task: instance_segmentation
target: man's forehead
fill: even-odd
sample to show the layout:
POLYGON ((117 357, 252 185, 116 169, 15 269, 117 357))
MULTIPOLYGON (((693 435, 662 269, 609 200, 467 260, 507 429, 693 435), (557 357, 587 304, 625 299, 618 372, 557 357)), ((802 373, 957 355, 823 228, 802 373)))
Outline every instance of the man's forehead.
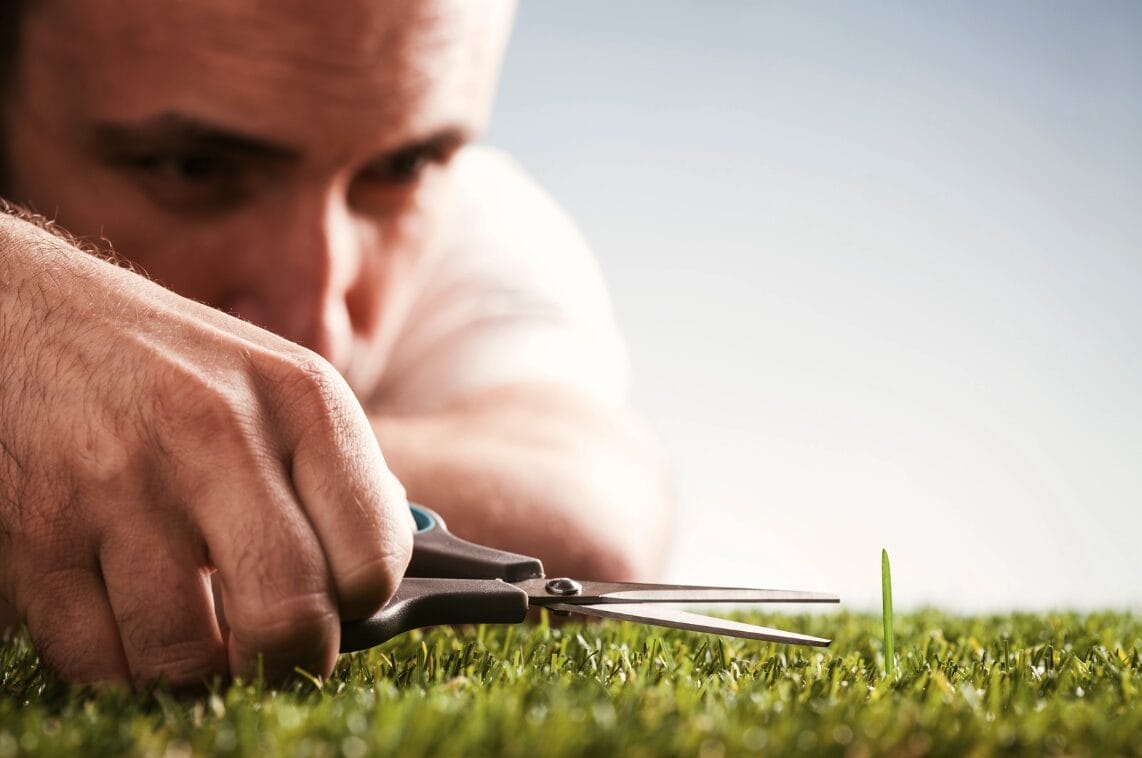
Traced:
POLYGON ((31 15, 25 28, 25 62, 34 67, 37 48, 46 53, 49 67, 75 72, 56 95, 73 102, 92 118, 126 121, 149 118, 160 112, 185 112, 250 131, 303 142, 321 132, 352 138, 352 132, 376 133, 379 124, 399 142, 402 132, 431 129, 441 122, 463 123, 476 130, 485 115, 511 9, 504 4, 469 3, 459 0, 343 0, 333 5, 303 0, 119 0, 115 3, 91 3, 84 0, 51 0, 31 15))

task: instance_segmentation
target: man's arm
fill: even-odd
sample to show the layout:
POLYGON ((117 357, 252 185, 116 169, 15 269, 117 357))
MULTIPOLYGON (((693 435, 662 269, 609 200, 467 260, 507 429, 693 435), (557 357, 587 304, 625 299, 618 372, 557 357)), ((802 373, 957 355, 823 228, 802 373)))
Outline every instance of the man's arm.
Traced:
POLYGON ((548 572, 596 578, 651 578, 660 570, 672 519, 663 458, 657 445, 627 405, 628 362, 600 270, 578 230, 550 197, 505 154, 481 147, 468 147, 457 156, 451 169, 455 204, 443 224, 452 237, 436 249, 420 279, 426 284, 410 307, 381 386, 366 405, 387 459, 413 497, 440 511, 459 535, 543 559, 548 572))
POLYGON ((604 579, 652 579, 661 570, 671 524, 665 469, 659 448, 632 413, 604 408, 587 396, 556 385, 535 383, 481 392, 438 412, 404 416, 371 416, 388 463, 408 490, 409 498, 440 511, 454 533, 479 542, 542 558, 548 574, 604 579))

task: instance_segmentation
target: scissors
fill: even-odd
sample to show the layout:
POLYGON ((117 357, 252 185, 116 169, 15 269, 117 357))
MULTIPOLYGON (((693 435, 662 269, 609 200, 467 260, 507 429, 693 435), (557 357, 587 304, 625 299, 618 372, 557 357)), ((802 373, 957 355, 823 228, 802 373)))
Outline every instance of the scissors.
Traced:
POLYGON ((451 534, 439 514, 420 505, 410 504, 416 527, 412 558, 400 586, 385 607, 366 620, 342 623, 341 653, 371 648, 412 629, 445 624, 522 623, 531 607, 542 607, 562 616, 575 613, 736 637, 800 645, 827 646, 831 640, 656 606, 655 603, 769 603, 773 602, 838 603, 840 598, 825 594, 795 591, 576 580, 568 577, 546 578, 541 560, 468 542, 451 534))

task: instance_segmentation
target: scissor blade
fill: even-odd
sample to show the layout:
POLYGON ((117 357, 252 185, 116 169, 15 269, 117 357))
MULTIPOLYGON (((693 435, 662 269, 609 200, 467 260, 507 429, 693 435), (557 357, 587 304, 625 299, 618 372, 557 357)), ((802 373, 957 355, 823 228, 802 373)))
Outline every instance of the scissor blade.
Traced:
POLYGON ((548 579, 530 579, 514 583, 529 593, 533 605, 549 605, 553 603, 579 604, 626 603, 662 603, 666 602, 687 603, 768 603, 779 602, 816 603, 835 603, 840 601, 836 596, 821 593, 785 590, 636 583, 589 581, 578 582, 582 589, 572 595, 557 595, 547 590, 548 579))
POLYGON ((708 633, 790 644, 810 645, 821 647, 828 646, 832 640, 724 619, 711 617, 675 609, 638 604, 613 604, 587 605, 555 604, 546 606, 553 610, 562 611, 708 633))

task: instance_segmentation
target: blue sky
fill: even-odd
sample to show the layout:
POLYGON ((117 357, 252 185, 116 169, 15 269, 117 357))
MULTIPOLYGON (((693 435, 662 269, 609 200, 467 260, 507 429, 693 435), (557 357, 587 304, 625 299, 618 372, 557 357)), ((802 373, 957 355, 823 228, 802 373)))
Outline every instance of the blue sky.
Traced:
POLYGON ((898 606, 934 603, 960 609, 1142 606, 1142 237, 1142 3, 1002 2, 998 3, 522 3, 487 141, 511 151, 570 212, 597 253, 607 276, 635 370, 634 402, 668 446, 677 488, 679 535, 668 571, 674 580, 834 590, 853 608, 879 603, 879 550, 892 553, 898 606))

